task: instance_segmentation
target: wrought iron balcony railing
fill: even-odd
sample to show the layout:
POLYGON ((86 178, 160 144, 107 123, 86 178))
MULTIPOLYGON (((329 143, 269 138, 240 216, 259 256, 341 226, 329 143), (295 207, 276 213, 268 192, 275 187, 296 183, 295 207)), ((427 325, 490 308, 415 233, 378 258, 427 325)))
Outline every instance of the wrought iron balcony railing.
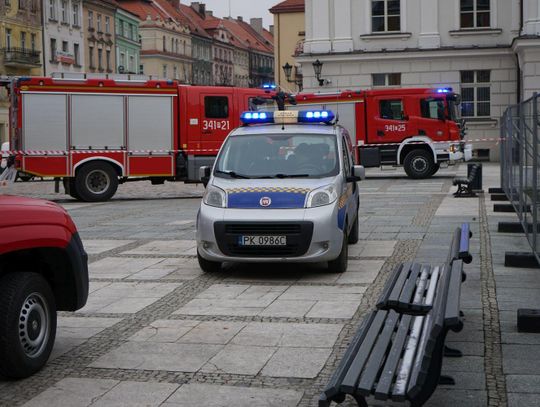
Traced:
POLYGON ((25 48, 19 48, 11 47, 9 48, 3 48, 2 52, 4 59, 4 64, 7 66, 30 67, 37 67, 41 65, 40 54, 42 52, 38 51, 25 48))

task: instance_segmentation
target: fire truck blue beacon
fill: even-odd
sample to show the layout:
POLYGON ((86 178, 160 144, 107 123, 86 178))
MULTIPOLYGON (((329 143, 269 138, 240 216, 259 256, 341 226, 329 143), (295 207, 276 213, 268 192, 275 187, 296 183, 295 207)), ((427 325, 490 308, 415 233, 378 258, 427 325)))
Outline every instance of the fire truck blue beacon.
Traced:
POLYGON ((357 182, 364 178, 364 167, 355 164, 354 150, 348 130, 336 124, 334 112, 328 110, 246 112, 240 117, 243 125, 230 133, 219 152, 213 168, 202 166, 200 175, 206 189, 197 218, 197 244, 199 265, 206 272, 218 271, 224 262, 286 262, 311 263, 328 262, 329 272, 341 273, 347 270, 348 245, 358 243, 358 226, 359 194, 357 182))

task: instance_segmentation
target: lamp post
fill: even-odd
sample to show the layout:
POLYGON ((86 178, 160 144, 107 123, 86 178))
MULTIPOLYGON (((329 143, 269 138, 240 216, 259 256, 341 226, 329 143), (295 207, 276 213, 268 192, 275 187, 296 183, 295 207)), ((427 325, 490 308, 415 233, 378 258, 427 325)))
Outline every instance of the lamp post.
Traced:
POLYGON ((302 81, 302 76, 298 71, 298 69, 295 65, 294 68, 295 74, 294 79, 291 80, 291 77, 293 66, 286 62, 286 63, 282 68, 285 74, 287 81, 287 82, 294 83, 296 84, 299 90, 299 92, 301 92, 303 88, 302 84, 303 80, 302 81))
POLYGON ((330 83, 330 81, 321 78, 322 68, 323 64, 318 58, 316 61, 312 63, 312 64, 316 78, 319 83, 319 86, 323 86, 326 84, 330 83))

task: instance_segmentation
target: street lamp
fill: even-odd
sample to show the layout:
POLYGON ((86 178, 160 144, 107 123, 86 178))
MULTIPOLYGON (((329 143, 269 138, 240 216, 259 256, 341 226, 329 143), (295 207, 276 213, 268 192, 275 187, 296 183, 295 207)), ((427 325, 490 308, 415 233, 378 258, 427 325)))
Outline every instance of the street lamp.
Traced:
POLYGON ((294 79, 291 80, 292 68, 294 67, 291 65, 287 62, 282 68, 285 74, 287 81, 291 83, 295 83, 299 89, 300 93, 302 90, 302 76, 298 71, 298 69, 295 65, 294 69, 295 73, 294 79))
POLYGON ((319 86, 323 86, 326 84, 330 83, 330 81, 321 78, 322 68, 323 64, 318 58, 316 61, 312 63, 316 78, 319 83, 319 86))

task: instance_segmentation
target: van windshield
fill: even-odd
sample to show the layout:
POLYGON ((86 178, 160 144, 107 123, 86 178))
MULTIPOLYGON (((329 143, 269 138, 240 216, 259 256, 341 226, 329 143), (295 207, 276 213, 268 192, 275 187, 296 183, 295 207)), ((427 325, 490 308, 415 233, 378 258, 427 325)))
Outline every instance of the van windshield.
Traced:
POLYGON ((214 172, 215 176, 237 178, 320 178, 338 175, 339 170, 339 162, 337 152, 336 136, 330 135, 296 134, 292 135, 274 134, 266 135, 241 135, 229 137, 218 156, 214 172))

